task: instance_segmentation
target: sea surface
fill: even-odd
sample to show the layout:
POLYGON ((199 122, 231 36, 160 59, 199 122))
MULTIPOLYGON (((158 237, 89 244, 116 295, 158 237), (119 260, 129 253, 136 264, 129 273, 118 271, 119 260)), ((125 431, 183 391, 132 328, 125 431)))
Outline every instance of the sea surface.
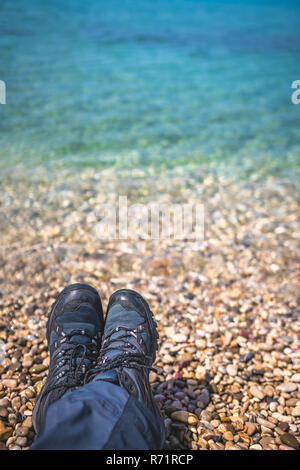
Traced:
POLYGON ((17 172, 32 173, 41 168, 53 173, 63 168, 113 168, 121 178, 123 168, 154 168, 160 173, 179 166, 189 168, 204 165, 244 174, 296 176, 300 168, 300 105, 291 104, 292 82, 300 78, 300 2, 296 0, 235 0, 108 0, 0 0, 0 79, 6 83, 6 105, 0 105, 0 177, 17 172))

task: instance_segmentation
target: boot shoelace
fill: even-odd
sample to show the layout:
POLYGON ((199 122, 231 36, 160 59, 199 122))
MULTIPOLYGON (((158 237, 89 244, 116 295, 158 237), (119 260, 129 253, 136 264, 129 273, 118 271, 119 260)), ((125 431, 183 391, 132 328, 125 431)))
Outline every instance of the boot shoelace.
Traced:
POLYGON ((90 380, 100 373, 115 369, 121 369, 125 367, 138 369, 143 368, 157 372, 156 369, 146 363, 148 358, 141 346, 143 339, 138 334, 145 330, 141 325, 134 329, 123 326, 117 327, 108 334, 103 341, 101 351, 95 368, 87 372, 86 377, 86 381, 90 380), (109 358, 106 354, 110 351, 114 351, 116 350, 121 351, 116 356, 109 358), (123 330, 124 333, 116 338, 110 338, 116 333, 123 330), (133 344, 127 340, 133 336, 136 340, 138 344, 133 344), (115 342, 120 344, 113 346, 115 342))
POLYGON ((66 389, 78 387, 83 384, 87 368, 85 361, 89 363, 88 368, 92 367, 97 363, 98 347, 98 340, 97 342, 98 335, 94 336, 89 335, 85 330, 73 330, 67 334, 62 332, 62 337, 56 341, 55 347, 63 346, 66 342, 66 347, 61 349, 57 355, 58 361, 56 367, 67 367, 54 376, 56 380, 62 378, 59 382, 47 388, 46 393, 56 389, 66 389), (76 335, 81 335, 88 336, 91 341, 87 344, 83 344, 72 341, 72 337, 76 335), (79 362, 75 366, 73 365, 79 358, 79 362))

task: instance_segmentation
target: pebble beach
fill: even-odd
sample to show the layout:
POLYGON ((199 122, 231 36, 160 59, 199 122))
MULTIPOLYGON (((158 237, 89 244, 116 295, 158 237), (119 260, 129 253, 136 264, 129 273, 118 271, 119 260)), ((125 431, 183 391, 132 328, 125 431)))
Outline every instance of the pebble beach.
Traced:
POLYGON ((0 450, 27 450, 35 438, 32 422, 32 412, 36 398, 46 378, 49 360, 45 331, 47 316, 56 297, 65 286, 74 282, 89 283, 99 291, 105 311, 109 297, 115 290, 125 287, 137 290, 147 299, 158 324, 160 349, 150 379, 154 395, 163 415, 166 429, 165 449, 222 450, 294 450, 300 448, 300 226, 299 181, 282 179, 237 180, 202 169, 196 171, 153 177, 142 172, 131 175, 131 180, 116 178, 108 171, 97 172, 86 169, 79 174, 62 173, 55 178, 49 179, 40 174, 30 180, 7 177, 0 195, 0 441, 0 450), (146 203, 153 200, 171 203, 200 201, 205 207, 205 238, 202 246, 193 251, 182 242, 170 239, 150 240, 98 240, 94 229, 97 222, 97 207, 105 202, 114 202, 119 194, 126 195, 130 201, 146 203))

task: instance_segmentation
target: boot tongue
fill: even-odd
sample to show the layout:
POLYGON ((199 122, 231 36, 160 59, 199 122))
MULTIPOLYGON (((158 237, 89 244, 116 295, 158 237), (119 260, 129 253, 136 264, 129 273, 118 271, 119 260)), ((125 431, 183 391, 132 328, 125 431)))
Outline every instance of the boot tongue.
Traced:
MULTIPOLYGON (((108 360, 111 360, 118 356, 121 356, 125 354, 124 349, 126 341, 134 345, 137 341, 131 333, 122 328, 122 326, 134 330, 143 320, 137 312, 133 310, 125 310, 120 304, 116 304, 110 309, 106 324, 104 338, 108 338, 107 343, 102 344, 104 349, 109 346, 109 351, 103 353, 108 360), (124 336, 128 333, 127 337, 124 336), (116 328, 119 328, 116 332, 116 328)), ((116 369, 111 369, 97 375, 94 380, 96 381, 101 380, 107 381, 119 385, 120 383, 116 369)))
POLYGON ((87 306, 85 309, 81 307, 80 311, 72 312, 65 312, 57 318, 57 322, 61 325, 65 334, 70 335, 68 340, 62 346, 63 349, 67 347, 69 341, 75 344, 74 359, 73 366, 84 365, 88 367, 90 363, 89 359, 85 357, 85 353, 84 346, 91 343, 91 336, 96 335, 96 326, 90 321, 91 315, 91 309, 87 306), (78 346, 82 345, 82 347, 78 346))
POLYGON ((143 320, 137 312, 133 310, 125 310, 120 304, 116 304, 109 310, 109 315, 106 321, 105 333, 104 334, 104 339, 109 337, 107 344, 104 344, 104 348, 109 345, 110 350, 105 353, 105 356, 109 359, 124 353, 124 347, 126 342, 135 345, 137 340, 131 332, 130 330, 126 332, 126 329, 131 329, 133 331, 143 320), (123 330, 122 326, 127 327, 123 330), (121 341, 117 341, 119 337, 121 341), (114 331, 118 328, 118 331, 114 331))
POLYGON ((80 312, 65 312, 57 318, 57 322, 62 326, 65 334, 69 334, 74 333, 70 338, 71 341, 80 344, 88 344, 91 340, 90 336, 94 336, 96 333, 96 327, 91 323, 90 318, 90 309, 86 308, 87 309, 81 309, 80 312))

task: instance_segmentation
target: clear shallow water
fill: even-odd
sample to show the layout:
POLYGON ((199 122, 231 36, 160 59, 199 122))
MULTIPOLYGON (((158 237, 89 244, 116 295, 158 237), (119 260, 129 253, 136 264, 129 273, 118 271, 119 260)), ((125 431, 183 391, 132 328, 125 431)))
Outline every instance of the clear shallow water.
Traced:
POLYGON ((279 1, 123 0, 102 1, 98 0, 2 0, 0 6, 0 79, 7 83, 7 105, 0 105, 0 170, 11 170, 15 167, 30 170, 42 166, 52 169, 63 167, 156 167, 162 171, 178 165, 201 165, 209 163, 226 167, 232 159, 237 168, 259 169, 262 173, 284 174, 300 169, 300 107, 291 103, 291 82, 300 78, 300 2, 296 0, 279 1))

